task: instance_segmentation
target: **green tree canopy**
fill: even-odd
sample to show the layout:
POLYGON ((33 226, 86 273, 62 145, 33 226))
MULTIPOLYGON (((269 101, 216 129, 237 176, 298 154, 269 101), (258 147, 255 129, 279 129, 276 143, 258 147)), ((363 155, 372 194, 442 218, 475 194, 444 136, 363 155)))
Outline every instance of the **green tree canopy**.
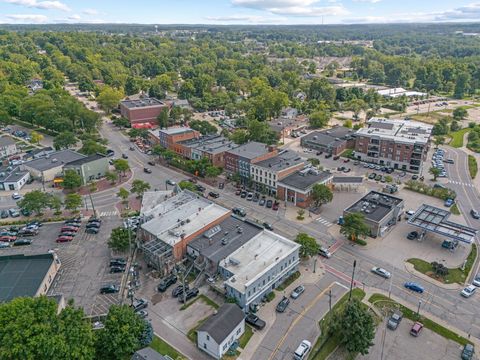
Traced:
POLYGON ((78 140, 73 132, 69 131, 63 131, 55 137, 53 141, 53 145, 56 150, 68 149, 73 147, 77 144, 78 140))
POLYGON ((68 169, 64 171, 63 182, 63 187, 66 189, 74 189, 79 188, 82 184, 82 178, 75 170, 71 169, 68 169))
POLYGON ((432 180, 436 181, 438 176, 439 176, 441 172, 440 168, 435 167, 431 167, 429 168, 429 172, 432 176, 433 174, 434 179, 432 180))
POLYGON ((113 88, 109 86, 104 86, 100 91, 100 92, 96 99, 101 107, 105 112, 109 113, 118 106, 120 101, 124 96, 122 91, 113 88))
POLYGON ((113 164, 116 172, 125 174, 130 168, 130 167, 127 160, 125 159, 117 159, 115 160, 114 160, 113 164))
POLYGON ((327 186, 323 184, 315 184, 312 189, 311 194, 312 201, 314 206, 316 207, 320 207, 322 205, 332 201, 333 199, 333 193, 328 186, 327 186))
POLYGON ((147 182, 143 181, 139 179, 135 179, 132 183, 131 191, 132 193, 136 193, 138 197, 142 197, 144 193, 150 189, 150 184, 147 182))
POLYGON ((40 190, 34 190, 25 194, 23 198, 17 204, 22 210, 26 210, 40 214, 49 206, 49 194, 44 192, 40 190))
POLYGON ((361 237, 365 238, 366 236, 370 235, 370 230, 369 226, 365 224, 365 216, 361 213, 349 213, 344 216, 344 222, 341 226, 340 233, 347 237, 350 240, 355 241, 361 237))
POLYGON ((110 238, 108 241, 108 246, 112 249, 116 251, 126 251, 129 249, 130 245, 129 230, 123 227, 117 227, 119 228, 114 228, 111 233, 110 238))
POLYGON ((301 257, 304 257, 313 256, 317 255, 320 247, 319 245, 313 237, 305 233, 299 233, 294 241, 301 245, 301 247, 299 253, 301 257))
POLYGON ((82 196, 76 193, 70 193, 72 194, 67 194, 65 198, 65 209, 75 212, 82 204, 82 196))

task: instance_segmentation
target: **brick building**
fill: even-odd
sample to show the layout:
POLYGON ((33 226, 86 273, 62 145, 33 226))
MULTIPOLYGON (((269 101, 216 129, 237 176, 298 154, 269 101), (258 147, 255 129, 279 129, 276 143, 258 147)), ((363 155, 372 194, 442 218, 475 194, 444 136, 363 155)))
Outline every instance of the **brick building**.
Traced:
POLYGON ((245 183, 250 179, 251 173, 250 169, 251 165, 278 155, 278 150, 274 147, 261 143, 252 141, 230 150, 226 151, 224 155, 224 168, 228 175, 239 174, 242 182, 245 183))
POLYGON ((129 120, 132 126, 142 124, 158 125, 157 117, 161 112, 163 108, 168 108, 168 105, 161 101, 157 99, 153 98, 141 98, 143 99, 129 100, 125 100, 120 102, 120 107, 121 115, 129 120))
MULTIPOLYGON (((181 146, 176 146, 177 143, 188 140, 194 139, 198 139, 201 135, 199 132, 188 127, 170 127, 172 128, 162 129, 150 130, 149 134, 149 138, 150 142, 154 144, 158 144, 167 149, 172 150, 182 155, 181 146)), ((183 155, 187 157, 189 156, 183 155)))
POLYGON ((373 163, 398 169, 417 173, 421 172, 423 163, 427 156, 433 126, 422 123, 413 121, 373 118, 368 121, 368 127, 360 129, 356 132, 355 153, 355 157, 359 160, 373 163))
POLYGON ((223 136, 217 135, 208 135, 193 139, 180 142, 175 144, 174 151, 187 158, 194 160, 199 160, 203 158, 208 158, 213 165, 223 167, 225 162, 224 157, 225 152, 236 148, 238 145, 223 136))

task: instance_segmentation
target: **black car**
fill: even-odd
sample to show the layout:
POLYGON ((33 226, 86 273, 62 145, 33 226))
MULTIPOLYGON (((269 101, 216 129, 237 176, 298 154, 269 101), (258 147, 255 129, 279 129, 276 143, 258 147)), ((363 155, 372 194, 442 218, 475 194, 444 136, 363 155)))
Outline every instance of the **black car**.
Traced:
POLYGON ((148 161, 147 164, 151 166, 155 166, 155 162, 153 161, 148 161))
POLYGON ((220 183, 219 184, 219 189, 224 189, 224 183, 222 182, 220 183))
POLYGON ((289 298, 288 298, 284 296, 283 297, 279 303, 278 303, 276 307, 276 311, 279 312, 283 313, 286 309, 288 306, 290 302, 289 298))
POLYGON ((76 223, 80 224, 81 223, 81 219, 79 218, 73 218, 65 220, 65 224, 70 223, 76 223))
POLYGON ((178 296, 179 302, 183 303, 194 297, 198 295, 199 291, 199 289, 197 288, 192 288, 186 292, 185 296, 178 296))
POLYGON ((246 211, 244 209, 240 208, 235 208, 232 210, 233 214, 235 214, 239 216, 244 217, 246 216, 246 211))
POLYGON ((196 190, 200 192, 203 192, 207 189, 206 188, 202 186, 197 184, 198 185, 195 185, 196 190))
POLYGON ((120 289, 121 288, 117 285, 112 284, 110 285, 103 286, 100 290, 101 295, 102 294, 105 294, 118 293, 120 289))
POLYGON ((128 159, 128 155, 126 154, 122 154, 122 158, 124 159, 128 159))
POLYGON ((268 230, 273 231, 273 229, 272 225, 268 224, 270 223, 264 222, 263 225, 264 228, 268 230))
POLYGON ((9 216, 9 212, 6 210, 2 210, 0 214, 0 217, 3 218, 8 218, 9 216))
POLYGON ((100 218, 94 217, 93 216, 88 219, 88 223, 95 222, 101 223, 103 221, 100 218))
POLYGON ((414 240, 418 238, 419 236, 418 232, 416 231, 412 231, 407 235, 407 239, 412 240, 414 240))
POLYGON ((326 154, 325 156, 326 160, 327 158, 331 158, 332 156, 332 154, 326 154))
POLYGON ((245 318, 245 322, 255 328, 259 330, 261 330, 265 327, 266 323, 257 316, 253 314, 247 314, 247 316, 245 318))
POLYGON ((169 286, 170 286, 177 282, 177 278, 174 274, 170 274, 170 275, 164 278, 160 283, 157 288, 159 292, 165 292, 169 286))
POLYGON ((241 198, 246 198, 247 194, 247 192, 246 191, 242 191, 240 195, 241 198))
POLYGON ((19 236, 36 236, 38 233, 38 231, 33 229, 22 229, 16 234, 19 236))
POLYGON ((30 245, 32 244, 32 240, 26 239, 17 239, 13 244, 13 246, 21 246, 30 245))
POLYGON ((125 267, 123 266, 111 266, 110 269, 110 273, 121 273, 125 272, 125 267))
POLYGON ((113 258, 115 259, 111 259, 109 265, 112 266, 121 266, 125 267, 127 263, 126 259, 122 258, 113 258))
POLYGON ((67 222, 63 225, 77 228, 80 228, 81 227, 81 223, 77 222, 67 222))
POLYGON ((92 228, 100 228, 101 224, 102 223, 96 222, 91 222, 87 224, 86 227, 87 229, 92 228))
POLYGON ((85 232, 89 234, 98 234, 99 230, 99 228, 95 227, 89 227, 91 228, 87 228, 85 232))
POLYGON ((148 168, 144 168, 143 171, 146 173, 151 174, 152 172, 152 170, 148 168))
POLYGON ((189 287, 187 283, 185 286, 185 289, 183 285, 181 285, 177 286, 174 290, 173 288, 172 295, 173 297, 177 297, 182 295, 184 291, 184 288, 187 292, 189 289, 189 287))
POLYGON ((213 198, 219 198, 220 195, 217 193, 212 191, 211 193, 210 191, 208 195, 212 197, 213 198))
POLYGON ((266 205, 267 208, 272 208, 273 205, 273 201, 271 200, 267 200, 266 205))

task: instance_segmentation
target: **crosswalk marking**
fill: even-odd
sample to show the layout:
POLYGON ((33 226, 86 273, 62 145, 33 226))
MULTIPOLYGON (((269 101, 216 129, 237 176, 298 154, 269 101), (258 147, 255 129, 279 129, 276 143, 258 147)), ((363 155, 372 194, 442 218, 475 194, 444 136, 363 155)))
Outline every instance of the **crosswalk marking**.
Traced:
POLYGON ((321 217, 316 218, 315 220, 324 225, 328 227, 332 226, 334 224, 329 221, 321 217))
POLYGON ((116 211, 110 211, 100 212, 99 215, 101 217, 111 217, 119 215, 117 214, 119 213, 115 210, 116 211))
POLYGON ((475 186, 471 183, 466 183, 455 181, 449 181, 450 184, 454 184, 459 185, 470 187, 474 187, 475 186))

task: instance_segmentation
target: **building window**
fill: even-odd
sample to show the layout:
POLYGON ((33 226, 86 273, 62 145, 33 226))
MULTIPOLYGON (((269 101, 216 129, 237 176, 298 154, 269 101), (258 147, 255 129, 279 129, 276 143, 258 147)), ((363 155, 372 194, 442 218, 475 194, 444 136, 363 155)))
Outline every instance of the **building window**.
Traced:
POLYGON ((210 336, 208 335, 206 337, 208 342, 209 340, 210 342, 210 336))
POLYGON ((223 351, 225 351, 227 349, 227 345, 229 344, 225 343, 223 347, 223 351))
POLYGON ((204 349, 207 349, 207 345, 205 342, 203 345, 204 349))
POLYGON ((241 332, 241 328, 238 328, 236 333, 238 336, 241 332))

